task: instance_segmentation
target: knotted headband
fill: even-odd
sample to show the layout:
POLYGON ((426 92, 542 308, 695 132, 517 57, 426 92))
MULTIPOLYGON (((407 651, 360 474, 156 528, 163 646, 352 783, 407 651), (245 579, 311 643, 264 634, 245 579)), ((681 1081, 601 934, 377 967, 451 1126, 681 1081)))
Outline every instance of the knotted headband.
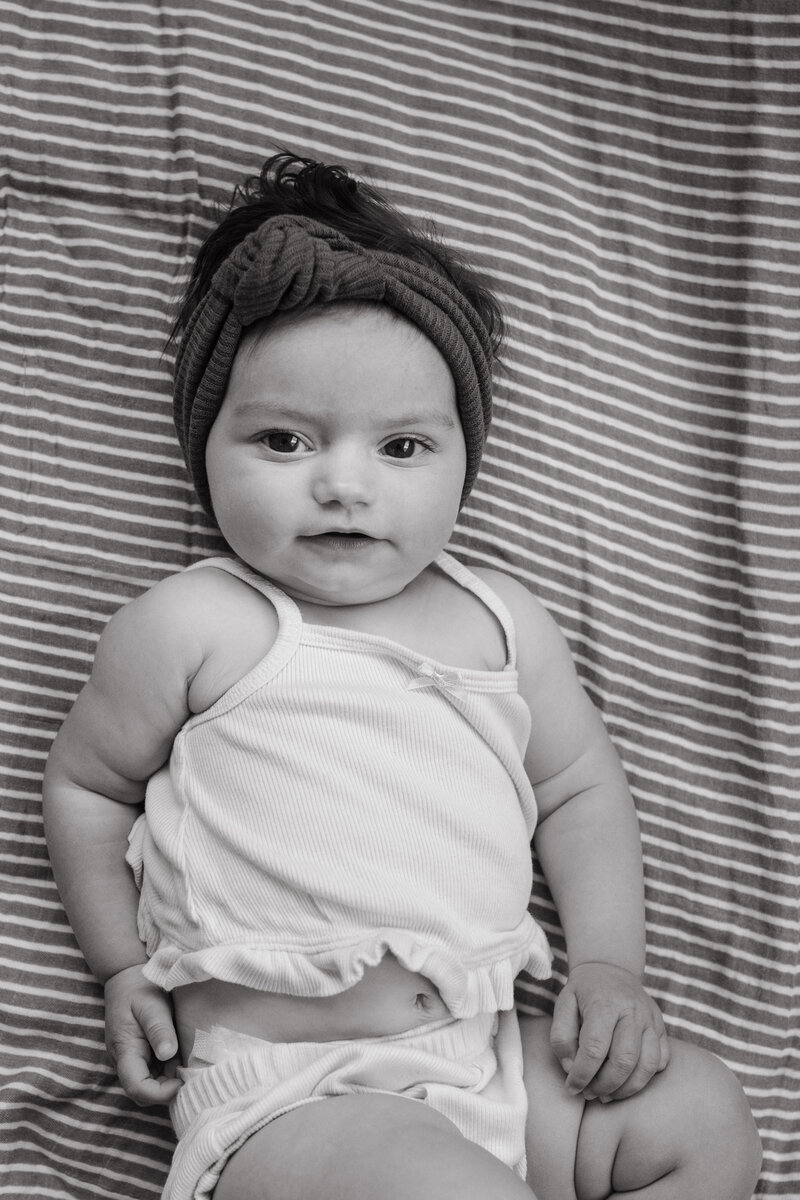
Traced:
POLYGON ((181 340, 175 365, 174 417, 180 444, 197 494, 206 511, 213 516, 205 465, 206 440, 224 399, 233 362, 244 331, 262 318, 338 301, 367 300, 385 304, 424 333, 442 353, 454 378, 458 410, 466 444, 467 464, 462 501, 470 491, 478 469, 491 416, 491 368, 493 353, 489 335, 479 315, 454 285, 441 272, 397 254, 366 249, 333 228, 301 216, 283 215, 271 218, 241 241, 214 275, 209 288, 192 313, 181 340))

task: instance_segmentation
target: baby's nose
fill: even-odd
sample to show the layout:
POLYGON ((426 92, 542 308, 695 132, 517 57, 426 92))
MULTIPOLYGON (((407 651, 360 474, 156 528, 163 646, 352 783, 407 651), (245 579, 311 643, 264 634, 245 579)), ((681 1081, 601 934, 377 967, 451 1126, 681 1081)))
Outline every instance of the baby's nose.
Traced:
POLYGON ((345 507, 369 503, 374 493, 374 479, 372 466, 365 460, 364 456, 346 451, 322 455, 312 488, 313 496, 317 503, 322 505, 336 503, 345 507))

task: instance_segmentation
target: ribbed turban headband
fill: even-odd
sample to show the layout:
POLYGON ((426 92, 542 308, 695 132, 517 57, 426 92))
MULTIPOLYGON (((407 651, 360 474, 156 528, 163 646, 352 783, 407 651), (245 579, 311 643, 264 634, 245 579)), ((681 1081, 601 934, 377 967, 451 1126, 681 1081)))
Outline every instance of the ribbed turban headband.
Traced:
POLYGON ((181 340, 175 366, 174 417, 180 443, 197 494, 206 511, 213 516, 205 465, 206 440, 224 399, 233 362, 244 331, 260 319, 281 313, 298 312, 316 305, 342 301, 367 300, 385 304, 419 328, 440 350, 454 378, 458 409, 466 444, 467 464, 462 500, 469 493, 478 469, 491 415, 492 342, 480 317, 455 286, 439 271, 397 254, 366 249, 333 228, 302 216, 282 215, 268 219, 238 245, 214 275, 209 288, 192 313, 181 340))

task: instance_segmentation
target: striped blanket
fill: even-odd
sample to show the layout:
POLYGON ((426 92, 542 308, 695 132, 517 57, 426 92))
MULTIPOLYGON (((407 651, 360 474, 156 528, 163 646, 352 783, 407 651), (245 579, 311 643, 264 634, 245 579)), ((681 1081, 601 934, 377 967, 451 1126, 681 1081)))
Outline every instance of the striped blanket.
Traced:
MULTIPOLYGON (((121 1095, 103 1048, 102 997, 73 940, 49 871, 41 824, 41 769, 55 731, 87 675, 99 631, 114 609, 152 583, 220 545, 192 499, 171 426, 168 366, 161 356, 173 303, 193 254, 234 182, 280 145, 354 167, 412 213, 430 216, 495 277, 509 316, 507 367, 497 380, 497 416, 483 469, 452 546, 470 564, 500 565, 530 586, 558 619, 625 763, 639 810, 646 857, 650 984, 674 1034, 710 1046, 745 1084, 766 1148, 759 1197, 800 1197, 798 950, 798 410, 800 311, 800 16, 768 0, 686 6, 648 0, 342 0, 136 0, 0 0, 3 128, 0 490, 2 494, 3 973, 0 982, 0 1195, 77 1200, 155 1200, 173 1147, 165 1113, 136 1109, 121 1095)), ((563 962, 557 917, 541 880, 533 900, 563 962)), ((522 982, 519 1004, 538 1011, 552 1003, 549 987, 522 982)))

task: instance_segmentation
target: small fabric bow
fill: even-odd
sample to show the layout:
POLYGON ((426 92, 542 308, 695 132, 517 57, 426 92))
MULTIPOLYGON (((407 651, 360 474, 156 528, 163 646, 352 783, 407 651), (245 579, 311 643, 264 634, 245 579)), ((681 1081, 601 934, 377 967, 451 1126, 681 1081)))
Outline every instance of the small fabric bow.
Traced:
POLYGON ((430 663, 424 662, 418 666, 418 675, 408 683, 408 691, 433 686, 443 691, 455 692, 462 689, 462 679, 460 673, 454 670, 437 671, 430 663))

